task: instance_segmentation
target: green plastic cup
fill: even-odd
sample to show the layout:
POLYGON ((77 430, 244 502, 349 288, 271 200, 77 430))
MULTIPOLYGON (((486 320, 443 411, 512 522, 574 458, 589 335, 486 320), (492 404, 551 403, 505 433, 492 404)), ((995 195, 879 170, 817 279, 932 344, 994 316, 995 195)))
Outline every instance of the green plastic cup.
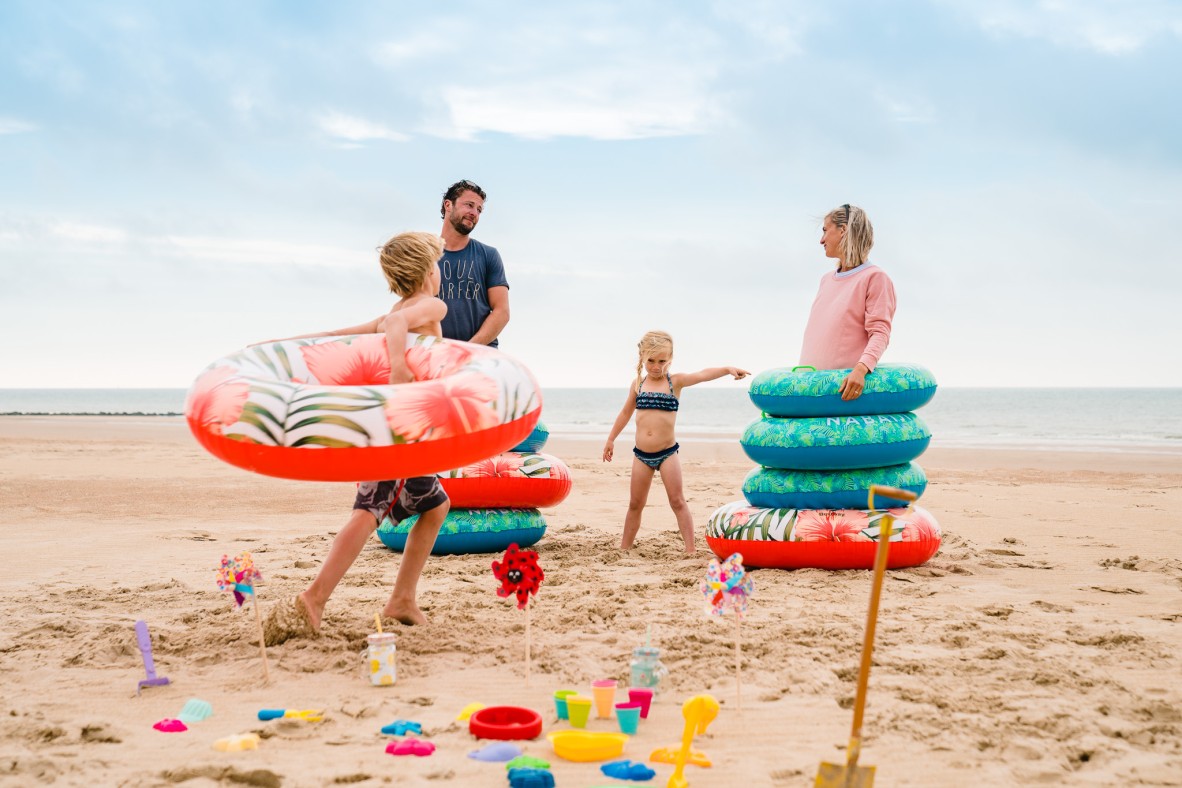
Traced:
POLYGON ((591 697, 576 694, 567 696, 566 701, 570 723, 574 728, 585 728, 589 719, 592 703, 591 697))

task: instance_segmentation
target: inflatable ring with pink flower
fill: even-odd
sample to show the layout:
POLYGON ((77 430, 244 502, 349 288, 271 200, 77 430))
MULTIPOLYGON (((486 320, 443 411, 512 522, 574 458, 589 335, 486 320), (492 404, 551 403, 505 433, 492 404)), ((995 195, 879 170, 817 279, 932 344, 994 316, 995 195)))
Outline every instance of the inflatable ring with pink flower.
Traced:
POLYGON ((487 346, 412 334, 408 335, 406 361, 416 380, 405 384, 389 385, 389 360, 383 333, 280 341, 252 346, 215 361, 200 374, 188 392, 184 413, 194 437, 213 455, 240 468, 280 478, 325 481, 367 481, 427 475, 473 463, 508 450, 532 433, 543 406, 540 389, 528 369, 510 356, 487 346))
POLYGON ((922 565, 937 552, 941 542, 941 530, 935 518, 926 509, 916 506, 905 509, 784 509, 755 507, 743 500, 719 507, 707 521, 705 538, 712 551, 721 558, 739 551, 746 566, 764 568, 868 569, 873 567, 878 543, 883 530, 882 518, 889 513, 892 517, 888 569, 922 565))
POLYGON ((558 457, 538 452, 507 452, 469 464, 462 468, 439 473, 442 488, 447 492, 453 508, 539 508, 555 506, 563 501, 571 491, 572 483, 569 468, 558 457))

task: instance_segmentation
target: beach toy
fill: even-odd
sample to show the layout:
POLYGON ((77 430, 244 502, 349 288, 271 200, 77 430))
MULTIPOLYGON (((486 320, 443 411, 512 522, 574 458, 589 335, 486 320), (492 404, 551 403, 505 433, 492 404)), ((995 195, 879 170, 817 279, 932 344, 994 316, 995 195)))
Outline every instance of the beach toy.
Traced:
POLYGON ((775 468, 802 470, 839 470, 867 468, 908 463, 922 454, 929 445, 931 433, 925 422, 913 412, 869 416, 837 416, 802 418, 780 418, 764 415, 745 429, 740 442, 748 457, 760 465, 775 468))
POLYGON ((552 774, 548 770, 533 768, 511 768, 507 774, 510 788, 554 788, 556 783, 552 774))
POLYGON ((481 709, 486 708, 484 704, 478 702, 474 702, 466 705, 460 712, 455 721, 468 721, 473 713, 481 709))
POLYGON ((709 562, 705 580, 700 584, 700 589, 707 601, 707 614, 722 617, 728 609, 733 613, 735 621, 735 656, 737 708, 741 710, 741 620, 746 612, 749 598, 753 590, 753 584, 743 567, 743 556, 736 552, 720 563, 712 558, 709 562))
POLYGON ((422 734, 422 728, 419 722, 404 720, 395 720, 394 722, 381 728, 380 733, 388 735, 404 736, 408 733, 422 734))
POLYGON ((507 508, 520 509, 532 509, 556 506, 566 498, 572 487, 570 471, 563 461, 550 454, 506 452, 456 469, 439 472, 440 482, 455 509, 507 508))
POLYGON ((257 716, 260 721, 267 721, 277 719, 296 719, 308 722, 320 722, 323 718, 323 711, 310 709, 302 710, 268 709, 262 709, 258 712, 257 716))
POLYGON ((469 720, 469 732, 478 738, 505 740, 533 739, 540 735, 542 728, 542 718, 538 712, 526 708, 510 706, 495 706, 481 709, 472 714, 469 720))
POLYGON ((617 779, 635 781, 647 781, 655 777, 655 771, 640 762, 633 762, 629 760, 623 760, 605 764, 599 770, 606 776, 617 779))
POLYGON ((205 720, 212 715, 212 707, 210 703, 196 698, 191 698, 183 706, 177 718, 187 723, 198 722, 205 720))
POLYGON ((367 647, 364 653, 364 660, 370 683, 375 686, 389 686, 394 684, 397 676, 396 661, 396 636, 392 633, 384 633, 380 632, 367 635, 367 647))
POLYGON ((496 594, 501 597, 516 596, 518 609, 524 609, 526 613, 525 662, 525 682, 529 685, 531 657, 530 595, 536 596, 545 576, 538 562, 537 553, 531 550, 521 550, 517 544, 511 544, 500 562, 494 561, 491 566, 494 577, 501 582, 496 594))
MULTIPOLYGON (((654 751, 649 760, 669 762, 668 758, 671 754, 675 769, 667 784, 667 788, 686 788, 689 784, 683 776, 684 768, 687 763, 695 763, 691 747, 695 733, 700 735, 705 733, 709 725, 716 717, 720 710, 720 706, 716 699, 706 693, 692 697, 683 704, 682 710, 685 721, 681 745, 675 750, 669 749, 654 751)), ((709 761, 702 756, 695 765, 710 766, 709 761)))
MULTIPOLYGON (((758 467, 747 473, 742 486, 742 494, 749 504, 759 508, 810 509, 860 509, 864 507, 870 485, 884 485, 907 490, 921 497, 927 488, 927 475, 916 461, 903 464, 837 471, 813 471, 758 467)), ((905 506, 905 502, 883 499, 884 508, 905 506)))
POLYGON ((260 738, 259 734, 249 733, 216 739, 213 744, 213 748, 218 751, 229 752, 251 750, 258 749, 260 738))
POLYGON ((554 749, 556 755, 566 760, 577 762, 590 762, 607 760, 621 755, 625 745, 630 737, 626 734, 610 732, 593 732, 568 730, 551 733, 548 737, 554 749))
POLYGON ((316 481, 352 481, 420 476, 466 465, 510 449, 527 436, 539 420, 542 404, 540 389, 527 367, 493 347, 412 334, 407 336, 406 362, 416 380, 403 384, 389 385, 389 358, 384 333, 349 336, 327 336, 262 343, 213 361, 196 379, 186 397, 185 414, 191 432, 207 451, 232 465, 269 476, 316 481))
POLYGON ((653 688, 649 687, 630 687, 628 690, 629 701, 638 704, 640 711, 640 717, 645 720, 648 716, 654 694, 653 688))
POLYGON ((635 702, 615 703, 615 715, 621 732, 626 734, 633 735, 637 732, 640 715, 640 704, 635 702))
POLYGON ((146 622, 138 619, 135 624, 135 628, 138 646, 142 656, 146 674, 146 678, 139 681, 137 685, 137 697, 144 687, 168 685, 170 681, 168 677, 157 676, 153 658, 151 641, 146 622))
POLYGON ((572 695, 567 697, 566 701, 568 710, 569 720, 572 726, 576 728, 585 728, 589 718, 592 702, 592 698, 580 695, 572 695))
POLYGON ((255 566, 250 552, 243 552, 231 560, 225 554, 217 571, 217 585, 220 590, 232 592, 237 607, 241 607, 247 595, 252 601, 264 676, 264 683, 269 683, 269 673, 264 634, 255 588, 257 581, 262 579, 261 573, 255 566))
POLYGON ((592 691, 595 704, 597 717, 603 719, 610 719, 612 712, 617 684, 616 679, 602 679, 592 682, 592 691))
POLYGON ((397 756, 411 755, 419 757, 425 757, 430 755, 434 752, 436 748, 434 744, 428 741, 413 738, 389 743, 385 749, 385 753, 397 756))
POLYGON ((182 732, 187 731, 188 727, 183 721, 176 719, 166 718, 155 723, 152 727, 156 730, 167 733, 182 732))
POLYGON ((917 566, 929 560, 938 550, 941 542, 941 530, 935 518, 923 508, 914 506, 909 509, 827 510, 760 509, 738 501, 720 507, 709 517, 705 532, 706 544, 721 558, 740 551, 747 567, 783 568, 868 569, 873 568, 883 520, 888 514, 896 524, 888 557, 888 569, 917 566))
MULTIPOLYGON (((649 760, 653 762, 676 764, 680 755, 680 749, 676 747, 671 748, 661 748, 654 750, 650 753, 649 760)), ((686 758, 686 764, 707 768, 712 767, 712 762, 708 756, 703 752, 695 750, 691 750, 686 758)))
POLYGON ((635 688, 650 688, 657 691, 661 679, 668 675, 668 671, 660 661, 660 649, 646 645, 633 648, 633 657, 630 664, 631 686, 635 688))
POLYGON ((469 752, 468 757, 475 760, 487 762, 509 762, 521 756, 523 752, 521 748, 517 746, 504 741, 499 741, 487 745, 480 749, 469 752))
POLYGON ((936 392, 937 384, 931 371, 917 364, 884 363, 866 375, 862 394, 854 400, 843 400, 838 392, 842 381, 852 370, 817 370, 810 366, 770 369, 753 376, 748 393, 753 404, 762 412, 779 417, 851 416, 902 413, 915 410, 929 402, 936 392))
MULTIPOLYGON (((879 540, 873 575, 854 705, 854 713, 845 764, 820 763, 815 782, 816 788, 869 788, 873 785, 875 766, 858 766, 862 735, 863 716, 868 686, 868 679, 872 661, 872 654, 882 582, 887 567, 893 518, 889 514, 883 521, 883 538, 879 540)), ((876 494, 903 500, 915 500, 914 494, 901 490, 872 486, 868 495, 868 508, 873 508, 876 494)))
POLYGON ((519 755, 506 763, 506 769, 518 768, 550 769, 551 763, 543 759, 526 755, 519 755))
POLYGON ((576 690, 560 690, 555 692, 554 696, 557 718, 560 720, 569 719, 569 715, 566 700, 568 696, 577 694, 576 690))
MULTIPOLYGON (((538 542, 546 532, 547 523, 543 515, 535 508, 523 509, 499 508, 469 509, 451 508, 445 518, 431 551, 433 555, 501 553, 513 543, 522 549, 538 542)), ((411 530, 418 521, 419 515, 413 515, 397 523, 386 517, 377 530, 377 535, 384 545, 397 552, 403 552, 411 530)))

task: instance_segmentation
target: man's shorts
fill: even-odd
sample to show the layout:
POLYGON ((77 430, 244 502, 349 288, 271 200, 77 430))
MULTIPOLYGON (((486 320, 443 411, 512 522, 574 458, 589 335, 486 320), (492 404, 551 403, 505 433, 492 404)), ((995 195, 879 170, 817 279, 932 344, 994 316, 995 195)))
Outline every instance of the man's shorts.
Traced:
POLYGON ((448 496, 441 486, 437 475, 408 478, 404 480, 390 480, 360 483, 353 508, 369 511, 380 523, 388 516, 395 524, 413 515, 428 511, 448 501, 448 496))

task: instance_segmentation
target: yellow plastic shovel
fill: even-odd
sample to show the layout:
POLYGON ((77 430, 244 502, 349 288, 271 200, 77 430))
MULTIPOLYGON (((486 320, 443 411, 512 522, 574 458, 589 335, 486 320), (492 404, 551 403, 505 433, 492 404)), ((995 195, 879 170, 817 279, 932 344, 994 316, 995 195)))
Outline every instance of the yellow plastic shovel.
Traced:
MULTIPOLYGON (((863 718, 881 588, 888 558, 889 542, 892 531, 893 517, 888 513, 881 518, 879 541, 875 559, 874 572, 856 693, 852 728, 844 765, 821 762, 814 784, 815 788, 872 788, 875 766, 858 766, 862 733, 863 718)), ((913 502, 918 498, 914 493, 900 489, 876 485, 870 485, 868 508, 873 509, 876 495, 893 499, 913 502)))

